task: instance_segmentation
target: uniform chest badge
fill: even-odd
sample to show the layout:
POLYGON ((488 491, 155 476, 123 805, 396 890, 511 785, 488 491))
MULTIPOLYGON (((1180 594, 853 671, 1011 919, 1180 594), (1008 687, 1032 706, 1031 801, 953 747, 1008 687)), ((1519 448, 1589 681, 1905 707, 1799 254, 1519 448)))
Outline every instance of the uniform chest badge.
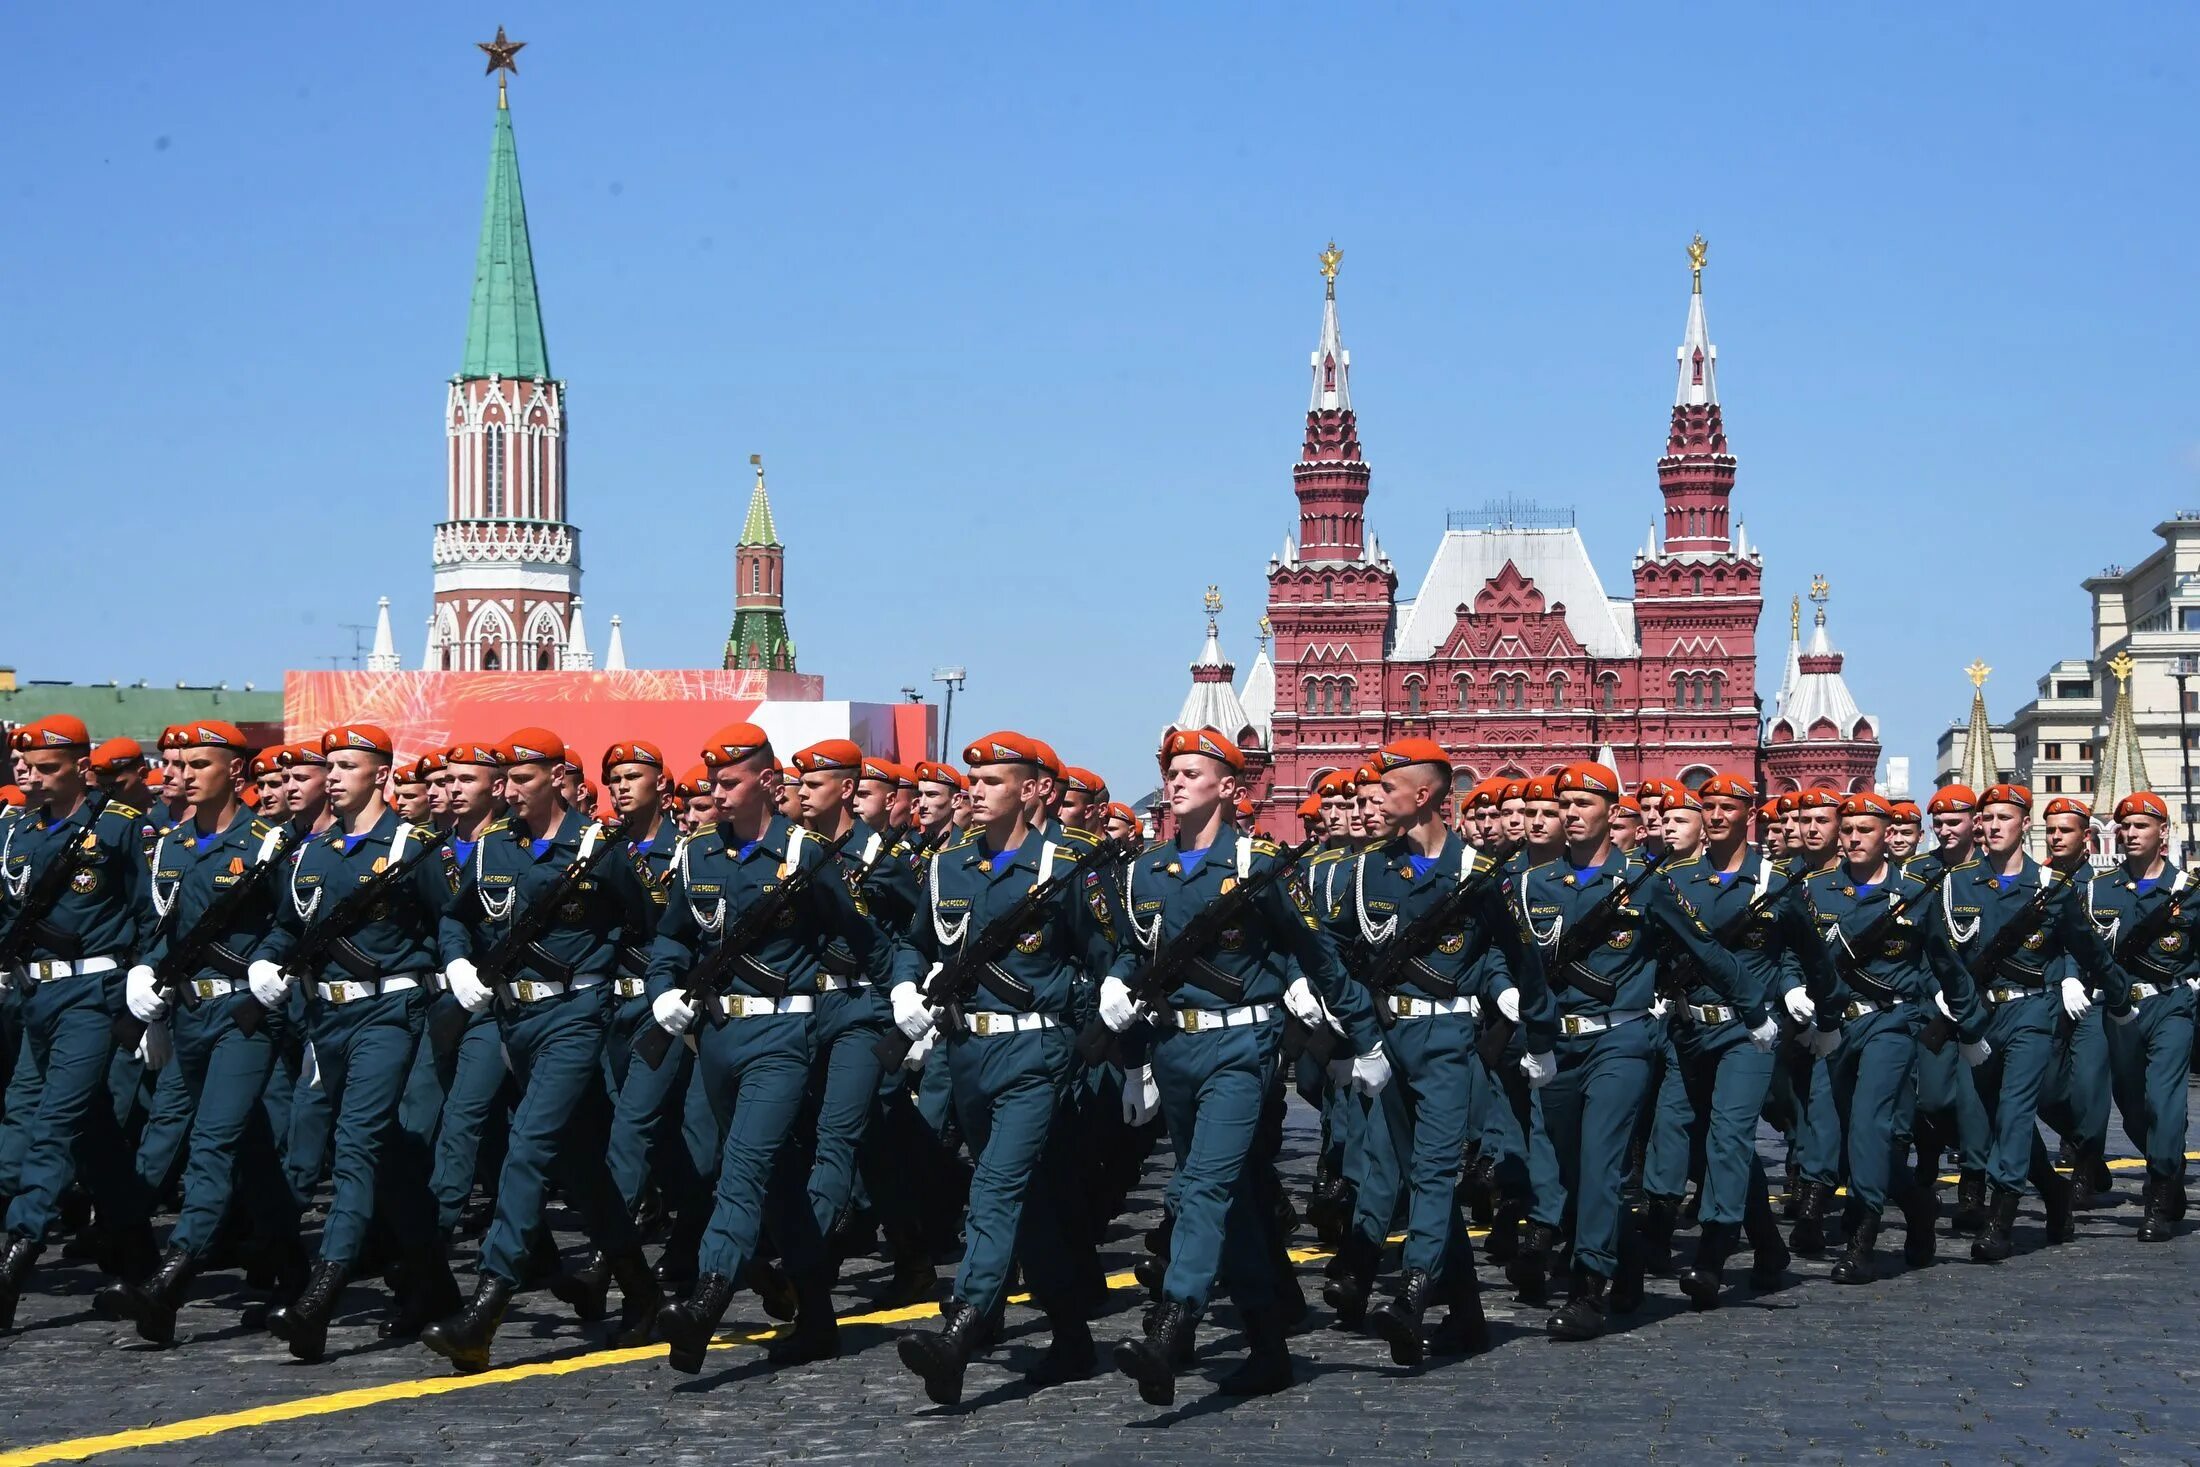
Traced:
POLYGON ((244 874, 246 868, 243 858, 238 856, 233 856, 228 865, 228 873, 233 876, 240 876, 244 874))
POLYGON ((1016 943, 1016 948, 1019 953, 1029 955, 1037 952, 1044 942, 1044 930, 1035 930, 1023 934, 1016 943))
POLYGON ((1245 939, 1244 929, 1232 928, 1221 932, 1219 940, 1220 946, 1226 951, 1237 951, 1243 947, 1245 939))
POLYGON ((1637 933, 1631 929, 1623 929, 1612 933, 1606 944, 1612 951, 1624 951, 1631 947, 1637 933))
POLYGON ((1180 863, 1171 861, 1165 868, 1166 874, 1179 875, 1183 872, 1180 863))
POLYGON ((96 832, 91 830, 87 830, 81 843, 82 850, 95 851, 99 848, 96 832))
POLYGON ((1906 956, 1909 951, 1910 943, 1906 937, 1898 936, 1884 943, 1881 956, 1890 960, 1897 960, 1906 956))
POLYGON ((100 882, 99 872, 93 869, 78 870, 72 877, 70 884, 72 892, 82 895, 89 895, 98 889, 100 882))
POLYGON ((2157 950, 2166 953, 2175 953, 2181 950, 2185 944, 2184 934, 2177 932, 2168 932, 2156 944, 2157 950))
POLYGON ((388 861, 386 855, 375 859, 370 870, 377 875, 387 869, 388 861))
POLYGON ((1455 956, 1464 950, 1465 942, 1465 934, 1461 932, 1446 934, 1439 944, 1439 951, 1448 956, 1455 956))
POLYGON ((786 880, 794 874, 795 863, 790 861, 780 863, 777 869, 777 875, 780 880, 786 880))
POLYGON ((1231 892, 1238 884, 1235 876, 1225 876, 1220 885, 1219 893, 1225 895, 1231 892))
POLYGON ((2024 947, 2029 950, 2036 950, 2044 946, 2046 941, 2046 933, 2042 931, 2035 931, 2024 941, 2024 947))

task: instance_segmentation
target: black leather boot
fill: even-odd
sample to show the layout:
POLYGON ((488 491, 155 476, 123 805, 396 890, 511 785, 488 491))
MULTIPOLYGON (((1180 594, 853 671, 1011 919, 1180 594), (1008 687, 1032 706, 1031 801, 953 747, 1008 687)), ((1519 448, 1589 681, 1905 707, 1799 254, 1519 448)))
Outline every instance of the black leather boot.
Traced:
POLYGON ((1663 1276, 1673 1273, 1673 1237, 1678 1221, 1681 1203, 1678 1199, 1650 1193, 1635 1214, 1634 1229, 1641 1270, 1648 1274, 1663 1276))
POLYGON ((608 1260, 600 1249, 592 1249, 579 1267, 552 1277, 548 1287, 553 1296, 573 1308, 578 1319, 585 1324, 601 1321, 607 1312, 611 1275, 608 1260))
POLYGON ((656 1318, 655 1334, 671 1345, 668 1362, 674 1369, 690 1375, 698 1374, 713 1336, 731 1300, 734 1287, 731 1278, 714 1272, 700 1275, 688 1299, 661 1309, 656 1318))
POLYGON ((449 1360, 460 1373, 476 1373, 489 1367, 492 1339, 507 1309, 514 1288, 513 1284, 492 1273, 484 1272, 478 1278, 476 1294, 457 1315, 422 1329, 420 1343, 449 1360))
POLYGON ((1881 1213, 1864 1209, 1855 1220, 1844 1251, 1833 1267, 1831 1277, 1836 1284, 1855 1285, 1868 1284, 1874 1280, 1873 1251, 1881 1221, 1881 1213))
POLYGON ((314 1264, 304 1289, 295 1301, 271 1311, 267 1320, 268 1331, 286 1342, 292 1357, 307 1363, 318 1363, 325 1355, 327 1328, 348 1277, 348 1269, 344 1264, 322 1261, 314 1264))
POLYGON ((1173 1235, 1174 1214, 1165 1210, 1156 1226, 1146 1230, 1142 1237, 1143 1246, 1148 1254, 1166 1259, 1173 1235))
POLYGON ((1738 1230, 1734 1224, 1706 1223, 1702 1228, 1694 1261, 1678 1273, 1679 1288, 1689 1299, 1694 1310, 1706 1311, 1718 1308, 1723 1285, 1723 1268, 1736 1246, 1738 1230))
POLYGON ((1974 1262, 1995 1263, 2007 1260, 2014 1252, 2013 1231, 2020 1201, 2016 1192, 1996 1186, 1990 1189, 1990 1198, 1984 1227, 1972 1244, 1971 1257, 1974 1262))
POLYGON ((2041 1197, 2046 1217, 2046 1241, 2052 1245, 2071 1241, 2076 1237, 2074 1197, 2075 1183, 2049 1167, 2035 1170, 2032 1180, 2041 1197))
POLYGON ((1323 1285, 1323 1299, 1336 1314, 1339 1327, 1357 1331, 1363 1325, 1369 1297, 1380 1265, 1380 1244, 1356 1232, 1348 1236, 1338 1252, 1339 1271, 1323 1285))
POLYGON ((198 1256, 173 1244, 165 1252, 152 1275, 140 1284, 118 1280, 102 1287, 94 1295, 94 1308, 106 1319, 135 1321, 140 1337, 159 1346, 173 1343, 176 1315, 190 1281, 198 1271, 198 1256))
POLYGON ((1505 1270, 1507 1281, 1513 1285, 1521 1302, 1531 1305, 1540 1305, 1547 1301, 1551 1256, 1556 1243, 1555 1229, 1543 1223, 1529 1223, 1518 1253, 1505 1270))
POLYGON ((1167 1258, 1149 1256, 1138 1260, 1134 1265, 1132 1271, 1135 1280, 1151 1299, 1158 1300, 1163 1290, 1167 1269, 1167 1258))
POLYGON ((2149 1174, 2145 1182, 2142 1202, 2143 1210, 2137 1236, 2141 1243, 2163 1243, 2171 1240, 2175 1231, 2175 1220, 2172 1209, 2172 1191, 2180 1185, 2177 1181, 2149 1174))
POLYGON ((1411 1368, 1424 1364, 1428 1351, 1423 1332, 1423 1319, 1433 1283, 1424 1269, 1406 1269, 1402 1275, 1395 1295, 1368 1312, 1366 1320, 1370 1332, 1388 1344, 1394 1364, 1411 1368))
POLYGON ((1956 1199, 1956 1207, 1951 1216, 1951 1231, 1957 1234, 1974 1235, 1982 1231, 1986 1223, 1987 1203, 1987 1187, 1985 1173, 1981 1171, 1964 1170, 1960 1173, 1956 1199))
POLYGON ((939 1406, 959 1405, 967 1362, 978 1351, 984 1322, 973 1307, 964 1301, 952 1298, 942 1307, 942 1327, 937 1331, 918 1331, 903 1335, 897 1343, 897 1353, 904 1366, 924 1380, 927 1398, 939 1406))
POLYGON ((1466 1266, 1449 1271, 1443 1292, 1450 1308, 1445 1318, 1427 1338, 1427 1353, 1434 1355, 1470 1355, 1482 1353, 1490 1347, 1489 1329, 1483 1308, 1478 1276, 1470 1261, 1466 1266))
POLYGON ((621 1310, 614 1327, 614 1343, 622 1348, 638 1346, 649 1343, 658 1316, 665 1306, 666 1298, 640 1247, 627 1252, 606 1257, 606 1268, 621 1292, 621 1310))
POLYGON ((1289 1389, 1296 1381, 1286 1332, 1279 1314, 1272 1307, 1255 1307, 1244 1311, 1243 1326, 1249 1349, 1246 1360, 1217 1381, 1217 1392, 1225 1396, 1246 1397, 1273 1395, 1289 1389))
POLYGON ((1596 1338, 1604 1333, 1611 1280, 1578 1263, 1572 1267, 1569 1298, 1545 1323, 1546 1332, 1553 1340, 1584 1341, 1596 1338))
POLYGON ((1824 1221, 1832 1190, 1825 1184, 1807 1180, 1801 1184, 1798 1212, 1789 1240, 1793 1252, 1809 1257, 1821 1256, 1827 1246, 1824 1221))
POLYGON ((746 1278, 751 1289, 757 1294, 768 1317, 783 1322, 794 1320, 800 1307, 800 1298, 793 1280, 787 1271, 776 1262, 753 1259, 747 1267, 746 1278))
POLYGON ((767 1348, 767 1358, 776 1366, 789 1366, 836 1358, 839 1354, 838 1324, 834 1315, 827 1274, 807 1272, 797 1283, 798 1306, 793 1328, 767 1348))
POLYGON ((1902 1213, 1905 1232, 1903 1251, 1905 1262, 1910 1268, 1922 1268, 1934 1264, 1937 1252, 1937 1242, 1934 1229, 1938 1214, 1937 1190, 1917 1183, 1912 1179, 1911 1183, 1896 1199, 1902 1213))
POLYGON ((386 1339, 416 1339, 428 1325, 459 1312, 465 1301, 439 1241, 437 1246, 414 1249, 407 1255, 400 1270, 400 1284, 392 1311, 377 1326, 378 1337, 386 1339))
POLYGON ((42 1250, 40 1243, 24 1235, 17 1234, 9 1236, 4 1250, 0 1250, 0 1333, 11 1329, 24 1282, 42 1250))
POLYGON ((1793 1257, 1780 1231, 1769 1200, 1761 1193, 1755 1193, 1745 1207, 1743 1231, 1752 1251, 1750 1285, 1761 1292, 1781 1288, 1793 1257))
POLYGON ((1499 1200, 1489 1234, 1482 1251, 1485 1258, 1493 1264, 1502 1265, 1508 1264, 1518 1256, 1521 1244, 1521 1231, 1524 1225, 1524 1210, 1517 1200, 1507 1197, 1499 1200))
POLYGON ((1117 1370, 1136 1381, 1141 1399, 1154 1407, 1168 1407, 1174 1404, 1176 1371, 1180 1357, 1190 1350, 1198 1314, 1188 1302, 1166 1297, 1154 1310, 1142 1338, 1123 1341, 1112 1352, 1117 1370))
POLYGON ((2101 1149, 2097 1144, 2089 1143, 2074 1148, 2071 1173, 2072 1205, 2075 1210, 2087 1211, 2116 1206, 2116 1200, 2111 1193, 2112 1181, 2101 1155, 2101 1149))
POLYGON ((883 1230, 892 1266, 892 1275, 877 1301, 883 1308, 901 1308, 925 1302, 935 1298, 938 1285, 937 1274, 930 1251, 925 1244, 921 1230, 909 1222, 898 1219, 887 1224, 883 1230))
POLYGON ((1100 1369, 1096 1345, 1088 1324, 1079 1317, 1049 1315, 1048 1321, 1052 1336, 1048 1349, 1024 1378, 1028 1383, 1041 1388, 1092 1378, 1100 1369))

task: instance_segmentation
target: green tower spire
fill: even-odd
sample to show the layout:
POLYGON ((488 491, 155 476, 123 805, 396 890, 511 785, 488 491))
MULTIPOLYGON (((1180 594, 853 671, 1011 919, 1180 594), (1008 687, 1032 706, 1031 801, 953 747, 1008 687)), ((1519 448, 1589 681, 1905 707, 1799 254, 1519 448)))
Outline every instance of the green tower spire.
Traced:
POLYGON ((461 377, 549 378, 550 373, 510 114, 501 80, 461 377))
POLYGON ((755 470, 755 480, 743 529, 735 551, 735 613, 723 657, 723 667, 792 672, 796 670, 796 650, 785 620, 783 579, 784 547, 779 543, 766 489, 761 456, 752 453, 750 461, 755 470))

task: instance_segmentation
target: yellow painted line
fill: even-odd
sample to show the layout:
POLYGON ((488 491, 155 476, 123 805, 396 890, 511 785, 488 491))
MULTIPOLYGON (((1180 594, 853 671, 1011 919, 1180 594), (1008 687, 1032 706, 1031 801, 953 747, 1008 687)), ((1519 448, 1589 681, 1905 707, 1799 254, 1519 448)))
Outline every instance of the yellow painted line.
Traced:
MULTIPOLYGON (((37 1467, 41 1464, 82 1461, 105 1454, 208 1438, 244 1429, 344 1413, 388 1402, 416 1400, 530 1380, 562 1376, 665 1357, 668 1346, 647 1346, 590 1351, 559 1359, 496 1368, 471 1375, 447 1375, 358 1388, 124 1431, 68 1439, 0 1452, 0 1467, 37 1467)), ((924 1304, 839 1316, 843 1326, 887 1326, 938 1317, 937 1305, 924 1304)), ((782 1332, 777 1328, 717 1338, 710 1348, 716 1352, 775 1340, 782 1332)), ((1318 1262, 1332 1256, 1328 1249, 1291 1249, 1288 1256, 1296 1263, 1318 1262)), ((1134 1272, 1124 1271, 1106 1276, 1110 1291, 1137 1288, 1134 1272)), ((2108 1161, 2113 1170, 2144 1168, 2143 1159, 2108 1161)), ((1484 1239, 1489 1230, 1474 1228, 1469 1236, 1484 1239)), ((1010 1295, 1011 1303, 1027 1303, 1029 1295, 1010 1295)), ((2200 1161, 2200 1152, 2191 1152, 2187 1159, 2200 1161)), ((1401 1242, 1404 1235, 1393 1234, 1388 1241, 1401 1242)))

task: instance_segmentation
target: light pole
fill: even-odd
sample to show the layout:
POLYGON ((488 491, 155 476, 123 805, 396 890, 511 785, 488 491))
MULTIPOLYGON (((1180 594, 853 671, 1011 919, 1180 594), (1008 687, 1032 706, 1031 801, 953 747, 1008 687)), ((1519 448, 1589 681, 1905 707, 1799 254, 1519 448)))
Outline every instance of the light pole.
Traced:
POLYGON ((2188 679, 2200 674, 2200 667, 2196 667, 2194 657, 2188 654, 2178 657, 2173 665, 2172 675, 2178 687, 2178 715, 2180 734, 2180 783, 2186 834, 2185 849, 2188 854, 2195 850, 2193 794, 2191 780, 2191 746, 2188 724, 2186 686, 2188 679))
POLYGON ((953 697, 966 681, 966 668, 958 665, 934 667, 931 679, 944 685, 945 691, 939 753, 943 762, 952 762, 950 737, 953 697))

